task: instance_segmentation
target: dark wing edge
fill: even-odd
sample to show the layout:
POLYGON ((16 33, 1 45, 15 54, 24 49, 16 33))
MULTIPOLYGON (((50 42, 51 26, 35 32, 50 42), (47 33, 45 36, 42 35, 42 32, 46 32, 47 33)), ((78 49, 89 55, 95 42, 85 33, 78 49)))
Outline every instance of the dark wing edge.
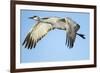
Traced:
POLYGON ((26 46, 24 47, 26 48, 30 49, 28 48, 32 49, 33 45, 35 48, 36 42, 34 40, 33 38, 32 40, 31 33, 32 32, 29 32, 26 37, 23 43, 21 44, 26 46))
POLYGON ((72 36, 67 33, 66 36, 66 41, 65 46, 66 44, 68 48, 73 48, 76 37, 76 34, 75 34, 72 36))
POLYGON ((37 42, 38 44, 38 40, 39 42, 46 34, 41 37, 42 38, 37 39, 37 40, 36 42, 33 38, 32 40, 31 33, 32 32, 29 32, 24 41, 22 44, 23 45, 25 45, 25 48, 32 49, 34 47, 35 49, 37 42))

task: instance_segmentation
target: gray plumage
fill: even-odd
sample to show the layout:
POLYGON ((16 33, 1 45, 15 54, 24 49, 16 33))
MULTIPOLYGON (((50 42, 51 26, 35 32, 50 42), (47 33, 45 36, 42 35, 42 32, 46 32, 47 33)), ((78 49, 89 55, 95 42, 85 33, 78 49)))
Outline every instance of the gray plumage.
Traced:
POLYGON ((41 18, 37 16, 32 16, 34 17, 30 17, 30 19, 34 19, 36 22, 35 26, 33 27, 32 28, 27 35, 23 43, 24 46, 25 44, 25 48, 32 49, 34 47, 35 49, 37 42, 38 44, 38 41, 42 39, 49 31, 56 29, 58 29, 66 31, 66 43, 65 43, 69 48, 73 48, 76 36, 77 35, 78 35, 84 39, 85 39, 84 35, 82 34, 77 33, 77 32, 80 28, 80 25, 71 19, 72 18, 67 17, 63 18, 59 17, 47 17, 41 18))

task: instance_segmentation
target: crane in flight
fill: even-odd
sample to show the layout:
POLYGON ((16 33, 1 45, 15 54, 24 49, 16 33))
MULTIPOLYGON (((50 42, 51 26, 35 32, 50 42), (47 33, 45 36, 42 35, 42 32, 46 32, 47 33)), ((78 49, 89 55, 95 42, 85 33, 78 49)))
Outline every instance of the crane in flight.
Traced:
POLYGON ((84 34, 80 34, 76 32, 80 29, 80 25, 71 19, 72 18, 67 17, 63 18, 59 17, 47 17, 41 18, 38 16, 31 16, 33 17, 29 17, 29 19, 32 19, 36 21, 35 27, 34 25, 28 33, 25 39, 22 44, 23 45, 25 45, 25 48, 32 49, 34 47, 35 48, 37 43, 46 35, 47 35, 48 32, 55 29, 64 30, 66 33, 66 39, 65 46, 66 44, 68 48, 73 48, 76 37, 76 35, 80 36, 81 38, 85 39, 84 34))

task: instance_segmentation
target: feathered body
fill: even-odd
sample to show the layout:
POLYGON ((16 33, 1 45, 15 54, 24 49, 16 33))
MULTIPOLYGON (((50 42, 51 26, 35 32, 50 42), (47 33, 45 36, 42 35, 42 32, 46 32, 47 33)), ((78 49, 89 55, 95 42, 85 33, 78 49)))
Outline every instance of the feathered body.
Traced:
POLYGON ((26 47, 31 49, 32 47, 36 48, 35 47, 39 40, 40 40, 51 30, 58 29, 66 31, 66 43, 69 48, 72 48, 74 46, 74 42, 76 37, 76 34, 80 36, 84 39, 85 39, 84 35, 76 33, 78 32, 76 31, 78 31, 80 27, 79 24, 78 24, 70 18, 68 17, 64 18, 56 17, 50 17, 40 18, 37 16, 33 16, 35 17, 30 17, 30 18, 35 20, 36 22, 35 26, 33 27, 32 28, 29 32, 25 39, 23 43, 23 46, 25 43, 25 49, 26 47))

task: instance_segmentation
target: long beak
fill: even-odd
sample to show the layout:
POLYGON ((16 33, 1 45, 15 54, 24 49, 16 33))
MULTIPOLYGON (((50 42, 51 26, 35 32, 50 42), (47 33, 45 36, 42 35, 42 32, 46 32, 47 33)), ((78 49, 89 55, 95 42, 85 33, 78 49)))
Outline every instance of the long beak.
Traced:
POLYGON ((29 19, 33 19, 33 17, 29 17, 29 19))

